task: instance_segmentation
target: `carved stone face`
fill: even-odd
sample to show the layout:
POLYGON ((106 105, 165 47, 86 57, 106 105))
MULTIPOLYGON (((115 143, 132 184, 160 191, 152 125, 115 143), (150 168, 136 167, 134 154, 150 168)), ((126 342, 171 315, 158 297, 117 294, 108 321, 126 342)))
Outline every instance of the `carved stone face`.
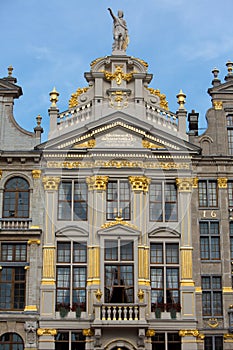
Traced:
POLYGON ((24 329, 25 327, 25 331, 30 332, 35 332, 37 327, 37 326, 36 322, 30 321, 32 322, 25 322, 24 329))

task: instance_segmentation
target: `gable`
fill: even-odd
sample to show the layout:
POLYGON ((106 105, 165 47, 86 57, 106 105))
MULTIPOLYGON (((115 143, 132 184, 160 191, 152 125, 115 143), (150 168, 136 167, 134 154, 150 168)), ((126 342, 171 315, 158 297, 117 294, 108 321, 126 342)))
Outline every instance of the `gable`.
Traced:
POLYGON ((97 122, 92 122, 79 129, 74 130, 71 132, 49 141, 38 148, 65 151, 94 149, 96 151, 105 149, 107 151, 114 149, 120 150, 131 149, 132 151, 136 149, 152 149, 160 151, 179 152, 198 152, 199 148, 182 139, 155 128, 144 122, 139 123, 138 119, 130 117, 126 118, 126 115, 122 114, 123 115, 109 116, 97 122))

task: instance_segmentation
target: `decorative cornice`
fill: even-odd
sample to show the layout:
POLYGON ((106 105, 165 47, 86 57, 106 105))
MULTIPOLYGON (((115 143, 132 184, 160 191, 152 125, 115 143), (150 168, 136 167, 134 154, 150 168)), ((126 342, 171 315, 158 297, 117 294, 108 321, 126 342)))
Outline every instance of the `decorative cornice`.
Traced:
POLYGON ((116 226, 116 225, 120 225, 124 226, 129 227, 135 230, 138 230, 137 226, 129 223, 126 221, 124 221, 122 217, 117 217, 116 216, 115 221, 111 221, 106 223, 101 226, 102 229, 104 229, 116 226))
POLYGON ((190 192, 192 191, 193 183, 193 178, 177 178, 176 180, 176 184, 178 188, 179 191, 182 192, 190 192))
POLYGON ((37 331, 38 336, 53 336, 57 335, 57 330, 55 329, 42 328, 38 328, 37 331))
POLYGON ((224 177, 221 177, 217 179, 218 184, 218 188, 222 189, 226 189, 227 187, 227 183, 228 179, 224 177))
POLYGON ((35 179, 39 179, 41 176, 41 170, 35 169, 33 170, 32 171, 32 177, 35 179))
POLYGON ((44 185, 44 189, 48 191, 54 191, 58 190, 58 187, 60 182, 60 178, 58 177, 44 176, 46 177, 43 177, 42 181, 44 185))
MULTIPOLYGON (((85 161, 87 162, 79 161, 47 161, 47 168, 57 168, 61 169, 65 168, 69 169, 90 168, 132 168, 151 169, 174 170, 183 169, 190 170, 191 164, 188 162, 182 162, 180 163, 171 161, 163 162, 152 162, 154 161, 149 162, 137 161, 138 160, 133 161, 119 160, 99 160, 95 161, 85 161)), ((122 157, 124 158, 124 154, 122 157)))
POLYGON ((129 181, 131 185, 132 190, 135 191, 139 191, 148 192, 150 181, 151 183, 151 179, 146 177, 147 176, 129 176, 129 181))
POLYGON ((213 101, 213 105, 215 110, 222 110, 223 108, 223 102, 221 101, 215 101, 217 100, 213 101))
POLYGON ((107 186, 109 176, 101 176, 97 175, 99 176, 91 176, 86 178, 86 182, 88 185, 88 189, 91 191, 95 190, 98 191, 105 191, 107 186))

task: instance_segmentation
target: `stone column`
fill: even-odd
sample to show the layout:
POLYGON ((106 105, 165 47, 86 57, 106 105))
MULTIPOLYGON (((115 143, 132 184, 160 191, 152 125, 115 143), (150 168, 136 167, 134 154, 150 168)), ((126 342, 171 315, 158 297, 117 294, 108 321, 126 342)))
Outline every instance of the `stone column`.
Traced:
POLYGON ((106 220, 105 216, 106 212, 106 191, 108 180, 108 176, 92 176, 85 178, 88 185, 89 195, 88 206, 89 228, 88 264, 87 289, 87 295, 88 307, 89 313, 92 313, 93 304, 95 300, 94 292, 100 288, 100 252, 99 239, 96 235, 97 231, 106 220))
POLYGON ((191 220, 191 197, 193 182, 193 178, 177 178, 176 183, 178 187, 179 218, 180 225, 181 231, 180 254, 180 258, 181 278, 180 287, 182 310, 181 308, 182 318, 186 318, 190 319, 195 317, 195 293, 193 277, 193 269, 192 260, 193 250, 192 243, 191 220))
POLYGON ((43 179, 44 188, 45 192, 45 221, 44 234, 43 257, 43 267, 42 271, 41 292, 41 316, 52 317, 55 312, 55 295, 56 291, 55 280, 55 252, 56 248, 55 243, 55 223, 57 211, 57 194, 58 186, 60 182, 60 178, 56 177, 45 176, 43 179))
POLYGON ((149 185, 152 180, 144 176, 129 176, 129 181, 133 192, 132 207, 132 211, 133 215, 132 220, 135 226, 139 228, 141 235, 139 239, 138 250, 138 287, 142 290, 144 294, 145 302, 148 303, 148 290, 150 286, 149 260, 149 250, 147 234, 148 201, 148 197, 149 185))

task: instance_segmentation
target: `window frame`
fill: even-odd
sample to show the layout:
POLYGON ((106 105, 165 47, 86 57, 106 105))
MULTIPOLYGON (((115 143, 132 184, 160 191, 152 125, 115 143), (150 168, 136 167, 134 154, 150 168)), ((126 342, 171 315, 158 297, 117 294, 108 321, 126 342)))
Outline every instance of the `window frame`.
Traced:
POLYGON ((15 176, 8 179, 5 183, 3 193, 3 198, 2 217, 6 219, 25 218, 29 218, 30 212, 30 186, 28 180, 21 176, 15 176), (19 183, 19 182, 21 182, 21 188, 19 183), (7 211, 9 213, 7 216, 7 211))
POLYGON ((217 208, 218 206, 218 189, 217 180, 215 179, 199 179, 198 182, 198 204, 200 208, 217 208), (211 184, 214 184, 215 188, 211 188, 211 184), (201 189, 201 184, 205 184, 205 188, 204 185, 201 189))
POLYGON ((86 181, 83 179, 62 179, 59 185, 58 194, 58 206, 57 217, 59 221, 88 221, 88 187, 86 181), (84 214, 83 217, 78 215, 75 210, 75 208, 84 210, 84 214), (81 193, 76 193, 76 186, 80 185, 80 188, 77 188, 81 193), (76 196, 80 196, 82 199, 76 199, 76 196), (70 187, 70 195, 69 190, 67 185, 71 186, 70 187), (64 185, 64 188, 61 187, 64 185))
POLYGON ((87 268, 88 264, 87 259, 87 245, 86 241, 75 242, 73 241, 66 241, 58 240, 57 243, 56 270, 56 310, 57 312, 62 305, 68 309, 75 311, 77 307, 82 311, 86 311, 87 305, 87 268), (84 301, 77 300, 80 296, 84 301), (79 259, 78 261, 76 252, 78 252, 79 259), (67 248, 63 250, 63 244, 67 248), (79 247, 82 249, 75 249, 75 247, 79 247), (75 282, 78 282, 76 286, 75 282))
POLYGON ((223 305, 222 284, 222 277, 219 275, 202 275, 201 277, 202 293, 202 310, 203 318, 216 317, 222 318, 223 316, 223 305), (218 280, 220 281, 220 285, 218 288, 214 288, 215 284, 214 279, 218 280), (208 279, 209 280, 208 287, 204 285, 204 278, 206 284, 208 279), (220 303, 220 306, 219 306, 215 303, 220 303), (218 311, 214 311, 216 310, 220 310, 220 312, 218 311), (206 311, 209 310, 209 312, 206 311), (217 299, 218 296, 218 301, 217 299))
POLYGON ((179 285, 180 277, 180 262, 179 243, 174 241, 161 241, 155 242, 151 241, 150 244, 150 270, 151 292, 151 308, 153 312, 158 306, 161 311, 170 311, 170 309, 175 307, 179 313, 180 309, 180 283, 179 285), (153 251, 157 250, 152 248, 157 246, 160 247, 160 253, 153 255, 153 251), (167 253, 173 245, 175 255, 172 254, 168 255, 167 253), (158 261, 152 259, 156 256, 158 256, 158 261))
POLYGON ((176 183, 173 181, 167 181, 153 180, 150 185, 149 198, 149 222, 178 222, 178 195, 176 183), (175 195, 175 200, 167 200, 174 195, 175 195), (154 217, 155 213, 159 213, 159 216, 154 217), (169 210, 169 207, 174 208, 169 210), (157 199, 156 196, 156 191, 157 193, 157 199), (173 186, 173 188, 170 187, 173 186), (151 199, 154 198, 154 200, 151 199), (157 190, 156 188, 157 185, 157 190))
POLYGON ((119 179, 113 179, 115 178, 108 180, 106 192, 106 219, 107 221, 111 220, 115 220, 116 217, 121 217, 126 221, 130 221, 131 219, 131 188, 128 179, 123 178, 119 179), (117 186, 113 187, 114 183, 117 186), (115 199, 112 197, 117 196, 115 199), (112 188, 110 188, 110 185, 112 185, 112 188), (123 186, 126 185, 125 187, 123 186))
POLYGON ((229 155, 233 155, 233 116, 232 114, 228 114, 226 117, 227 134, 228 146, 228 151, 229 155))
POLYGON ((0 271, 0 283, 1 287, 0 304, 0 310, 20 311, 24 310, 26 301, 26 272, 25 267, 28 263, 27 262, 27 243, 23 242, 5 242, 1 242, 1 257, 0 255, 2 269, 0 271), (2 249, 3 245, 6 249, 2 249), (9 289, 9 283, 11 287, 9 289))
POLYGON ((207 261, 217 261, 221 260, 221 253, 220 232, 220 228, 219 221, 215 220, 201 220, 199 222, 200 244, 200 257, 202 261, 202 262, 207 261), (218 228, 216 234, 215 230, 212 230, 211 227, 216 225, 217 223, 218 228), (207 231, 209 232, 204 232, 204 224, 208 225, 207 226, 207 231), (207 257, 204 257, 204 253, 208 255, 207 257), (214 245, 214 241, 218 241, 217 245, 216 242, 214 245), (203 227, 203 231, 202 232, 201 227, 203 227), (216 255, 216 257, 213 256, 216 255), (216 249, 213 248, 215 247, 216 249))

